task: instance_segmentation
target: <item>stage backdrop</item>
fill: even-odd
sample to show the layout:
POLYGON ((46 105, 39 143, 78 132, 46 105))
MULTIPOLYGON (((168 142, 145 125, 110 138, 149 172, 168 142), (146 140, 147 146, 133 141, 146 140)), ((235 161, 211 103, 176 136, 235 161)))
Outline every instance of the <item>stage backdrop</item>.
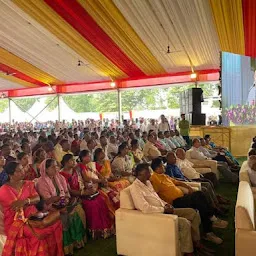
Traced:
POLYGON ((222 81, 222 98, 223 120, 223 125, 256 125, 256 74, 255 69, 256 71, 255 59, 245 56, 224 52, 222 54, 222 75, 221 73, 222 81))

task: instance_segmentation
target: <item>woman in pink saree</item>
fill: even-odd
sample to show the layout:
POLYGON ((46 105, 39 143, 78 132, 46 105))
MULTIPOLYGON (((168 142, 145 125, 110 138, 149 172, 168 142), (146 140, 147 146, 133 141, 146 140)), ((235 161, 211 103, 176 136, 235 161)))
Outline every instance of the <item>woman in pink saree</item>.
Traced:
MULTIPOLYGON (((106 204, 103 196, 100 194, 96 185, 92 183, 88 183, 84 182, 80 168, 76 168, 74 160, 73 155, 67 153, 63 158, 62 162, 63 166, 61 173, 65 178, 68 184, 69 189, 71 196, 81 199, 83 207, 85 211, 88 229, 92 239, 107 238, 114 233, 114 227, 113 219, 110 218, 110 213, 106 204)), ((81 152, 86 152, 86 156, 90 162, 89 151, 85 150, 81 152)))
POLYGON ((27 220, 30 216, 36 214, 37 210, 35 206, 39 201, 39 196, 36 192, 33 181, 24 181, 24 172, 20 164, 16 162, 9 162, 6 167, 5 170, 8 175, 8 181, 0 189, 0 203, 3 209, 4 217, 4 228, 7 238, 2 255, 5 256, 57 256, 63 256, 62 241, 62 225, 59 220, 47 227, 43 228, 36 228, 31 226, 27 220))

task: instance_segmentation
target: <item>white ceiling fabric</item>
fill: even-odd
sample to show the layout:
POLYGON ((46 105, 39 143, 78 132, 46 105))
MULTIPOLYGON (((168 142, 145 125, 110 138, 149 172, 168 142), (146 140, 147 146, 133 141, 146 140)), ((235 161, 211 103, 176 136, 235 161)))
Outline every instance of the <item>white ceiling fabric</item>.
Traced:
POLYGON ((0 90, 5 90, 20 89, 25 87, 21 85, 11 81, 5 79, 0 77, 0 90))
POLYGON ((189 57, 196 70, 219 68, 219 54, 220 48, 217 34, 215 28, 210 6, 208 0, 149 0, 145 1, 131 0, 113 0, 116 5, 133 28, 167 72, 185 71, 190 70, 190 64, 189 57), (169 40, 170 50, 178 52, 166 54, 168 42, 169 40))
POLYGON ((108 79, 98 72, 96 68, 92 65, 86 66, 88 65, 77 66, 79 60, 83 61, 87 65, 87 61, 83 59, 76 53, 25 13, 9 0, 0 0, 0 46, 45 72, 66 83, 79 82, 85 82, 106 80, 108 79))

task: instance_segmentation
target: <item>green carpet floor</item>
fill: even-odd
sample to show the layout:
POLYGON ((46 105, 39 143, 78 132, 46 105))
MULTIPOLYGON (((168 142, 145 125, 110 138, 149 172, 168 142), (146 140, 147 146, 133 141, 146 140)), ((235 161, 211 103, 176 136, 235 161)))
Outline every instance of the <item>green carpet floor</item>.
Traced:
MULTIPOLYGON (((226 218, 222 218, 229 222, 228 229, 217 229, 213 231, 221 237, 224 241, 222 245, 216 246, 209 242, 204 242, 204 244, 210 247, 216 251, 216 256, 231 256, 235 255, 234 250, 235 237, 234 236, 235 232, 234 225, 234 210, 236 201, 237 189, 238 187, 235 185, 225 183, 221 183, 216 190, 217 193, 231 200, 230 211, 229 209, 229 214, 226 218)), ((85 248, 75 253, 75 256, 113 256, 117 255, 116 250, 115 237, 109 239, 103 240, 94 241, 90 241, 86 244, 85 248)), ((240 164, 246 159, 241 157, 239 160, 240 164)))

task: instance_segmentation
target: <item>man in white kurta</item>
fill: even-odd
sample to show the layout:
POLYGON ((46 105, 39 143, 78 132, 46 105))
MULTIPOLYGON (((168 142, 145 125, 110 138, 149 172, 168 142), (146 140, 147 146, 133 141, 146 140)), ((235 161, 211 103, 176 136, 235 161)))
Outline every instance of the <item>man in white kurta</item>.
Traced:
POLYGON ((198 212, 193 209, 189 208, 179 209, 173 209, 173 207, 161 199, 158 195, 154 190, 149 180, 150 174, 149 165, 145 164, 139 164, 137 167, 135 172, 137 177, 133 183, 130 188, 131 195, 136 208, 144 213, 148 214, 153 213, 159 213, 174 214, 179 216, 178 224, 179 226, 179 235, 181 251, 184 253, 193 253, 193 242, 199 242, 200 238, 200 230, 199 232, 200 218, 198 212))

